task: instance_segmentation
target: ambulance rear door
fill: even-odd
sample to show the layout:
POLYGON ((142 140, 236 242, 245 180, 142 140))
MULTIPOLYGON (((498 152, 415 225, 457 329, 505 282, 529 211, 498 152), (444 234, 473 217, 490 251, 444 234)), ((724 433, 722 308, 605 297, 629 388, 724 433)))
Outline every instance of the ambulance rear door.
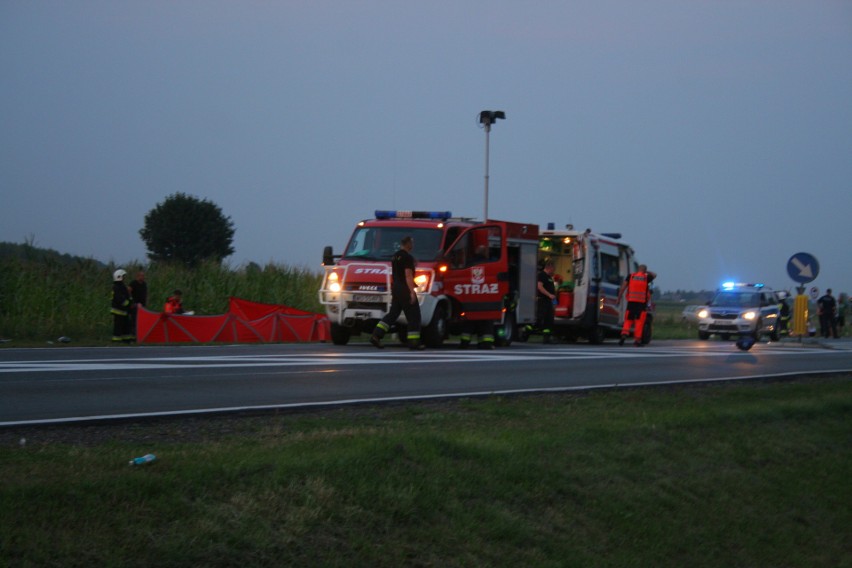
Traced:
POLYGON ((620 313, 618 301, 618 293, 624 278, 621 273, 620 266, 621 262, 619 244, 601 239, 599 243, 600 263, 600 279, 598 305, 599 312, 598 323, 617 327, 620 317, 620 313))
POLYGON ((589 292, 589 284, 591 276, 591 258, 588 245, 587 237, 583 235, 574 240, 572 245, 574 294, 572 317, 580 319, 586 311, 586 305, 589 292))

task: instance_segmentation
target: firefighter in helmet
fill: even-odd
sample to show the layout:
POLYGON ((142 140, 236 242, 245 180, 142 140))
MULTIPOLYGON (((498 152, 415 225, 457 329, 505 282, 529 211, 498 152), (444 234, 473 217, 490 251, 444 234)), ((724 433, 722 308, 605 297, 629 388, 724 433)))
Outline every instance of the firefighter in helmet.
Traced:
POLYGON ((618 300, 619 304, 626 290, 627 293, 627 306, 619 345, 622 345, 629 336, 632 323, 634 328, 634 343, 637 347, 642 345, 642 335, 647 313, 647 308, 650 297, 650 283, 656 278, 656 274, 647 270, 647 265, 641 264, 634 273, 628 274, 619 291, 618 300))
POLYGON ((112 342, 129 342, 134 340, 136 336, 131 332, 130 319, 130 314, 132 307, 132 302, 130 293, 125 283, 126 271, 122 269, 116 269, 113 274, 113 284, 111 302, 111 313, 113 316, 113 331, 112 342))

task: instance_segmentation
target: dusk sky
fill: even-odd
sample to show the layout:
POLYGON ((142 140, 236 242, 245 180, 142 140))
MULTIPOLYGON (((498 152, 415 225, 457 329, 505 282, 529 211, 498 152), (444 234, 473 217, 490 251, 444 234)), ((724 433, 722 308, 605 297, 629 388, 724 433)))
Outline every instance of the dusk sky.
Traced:
POLYGON ((759 281, 776 288, 791 288, 785 265, 794 252, 816 255, 822 271, 812 285, 852 293, 852 2, 819 0, 713 1, 654 0, 536 1, 211 0, 179 1, 0 0, 0 239, 123 264, 146 259, 140 232, 146 212, 178 191, 215 202, 236 228, 231 265, 278 263, 319 269, 324 244, 341 251, 356 222, 383 208, 449 210, 458 216, 483 217, 485 134, 476 120, 480 110, 504 110, 507 116, 490 132, 490 218, 622 233, 658 278, 659 289, 714 289, 722 280, 759 281))

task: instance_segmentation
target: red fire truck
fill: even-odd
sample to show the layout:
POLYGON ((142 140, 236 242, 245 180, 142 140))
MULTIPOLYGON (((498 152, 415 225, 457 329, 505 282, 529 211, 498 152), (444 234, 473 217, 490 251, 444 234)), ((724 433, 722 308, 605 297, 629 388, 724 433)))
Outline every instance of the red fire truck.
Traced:
MULTIPOLYGON (((450 334, 457 334, 468 324, 487 322, 493 326, 498 345, 508 345, 516 335, 518 326, 535 322, 536 266, 539 237, 537 225, 491 220, 483 222, 465 218, 454 218, 449 211, 375 211, 375 217, 358 223, 343 253, 336 256, 330 246, 325 247, 323 256, 324 274, 319 296, 331 323, 332 341, 338 345, 347 344, 353 335, 370 332, 390 308, 391 271, 390 260, 405 235, 415 238, 412 254, 417 261, 415 279, 422 317, 421 339, 428 347, 440 346, 450 334)), ((401 337, 405 336, 403 315, 395 331, 401 337)))

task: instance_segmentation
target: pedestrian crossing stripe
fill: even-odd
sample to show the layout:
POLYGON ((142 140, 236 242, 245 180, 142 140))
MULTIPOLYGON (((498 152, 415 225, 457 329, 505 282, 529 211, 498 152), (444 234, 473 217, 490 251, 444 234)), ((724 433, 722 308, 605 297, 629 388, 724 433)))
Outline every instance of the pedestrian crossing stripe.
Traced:
POLYGON ((349 365, 467 363, 610 359, 621 360, 634 358, 721 357, 738 357, 749 358, 769 356, 829 355, 837 351, 761 346, 746 353, 730 346, 709 347, 675 346, 628 348, 554 346, 549 348, 537 347, 461 351, 448 347, 417 352, 389 349, 381 351, 361 350, 353 346, 329 351, 324 350, 314 353, 292 353, 203 356, 151 357, 134 357, 103 359, 0 362, 0 373, 114 371, 169 369, 236 368, 263 367, 340 367, 349 365))

